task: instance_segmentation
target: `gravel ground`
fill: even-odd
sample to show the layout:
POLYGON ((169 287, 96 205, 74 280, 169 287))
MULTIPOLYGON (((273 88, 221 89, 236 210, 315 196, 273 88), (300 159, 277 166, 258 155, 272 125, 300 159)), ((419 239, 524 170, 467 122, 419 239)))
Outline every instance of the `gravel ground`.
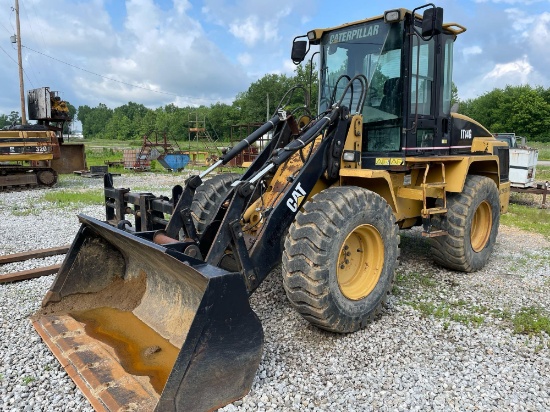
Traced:
MULTIPOLYGON (((396 287, 388 307, 381 316, 364 330, 348 335, 336 335, 316 329, 296 314, 286 299, 279 272, 275 271, 251 298, 251 303, 265 329, 264 354, 251 391, 245 398, 225 407, 224 411, 288 410, 347 411, 437 411, 511 410, 550 411, 550 337, 544 333, 532 336, 514 333, 513 319, 516 314, 529 307, 550 308, 550 242, 541 236, 501 226, 494 253, 485 270, 472 274, 447 271, 432 264, 427 243, 418 230, 401 232, 401 256, 396 287)), ((92 411, 91 407, 35 332, 27 318, 40 307, 40 301, 54 279, 54 275, 0 286, 0 407, 2 411, 92 411)), ((0 255, 69 244, 78 229, 77 212, 103 219, 104 207, 83 205, 60 209, 42 199, 47 190, 0 193, 0 255)), ((172 184, 184 181, 181 175, 144 175, 116 178, 115 185, 169 195, 172 184)), ((75 178, 62 180, 58 187, 49 191, 101 189, 101 180, 75 178)), ((0 274, 62 262, 63 255, 0 266, 0 274)))

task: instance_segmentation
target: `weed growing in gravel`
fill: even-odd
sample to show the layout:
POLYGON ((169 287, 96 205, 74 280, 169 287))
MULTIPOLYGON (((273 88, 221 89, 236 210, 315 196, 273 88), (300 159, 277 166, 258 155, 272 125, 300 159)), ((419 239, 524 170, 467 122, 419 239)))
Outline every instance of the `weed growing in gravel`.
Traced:
POLYGON ((32 382, 36 380, 36 379, 30 376, 24 376, 22 379, 23 384, 26 385, 27 385, 32 382))
POLYGON ((464 309, 464 305, 461 303, 453 303, 449 302, 436 304, 432 302, 419 301, 421 302, 406 301, 406 304, 419 311, 425 317, 432 316, 437 319, 445 320, 443 327, 446 331, 450 325, 449 320, 467 325, 481 326, 484 323, 485 317, 480 315, 486 312, 485 308, 473 306, 468 308, 468 313, 459 312, 457 309, 464 309))
POLYGON ((428 288, 432 288, 437 286, 437 282, 433 277, 433 273, 428 272, 424 273, 414 271, 406 273, 397 273, 395 285, 398 287, 409 288, 417 288, 419 285, 428 288))
POLYGON ((503 310, 499 309, 492 309, 491 308, 490 313, 494 318, 497 318, 506 321, 510 321, 513 317, 512 313, 510 310, 506 309, 503 310))
POLYGON ((508 257, 507 259, 510 263, 508 267, 511 274, 515 274, 525 272, 526 268, 531 271, 547 267, 550 267, 550 249, 546 248, 541 251, 536 253, 530 252, 525 252, 521 257, 513 256, 508 257))
POLYGON ((16 205, 11 208, 11 214, 14 216, 37 216, 40 214, 40 210, 37 208, 32 207, 18 206, 16 205))
POLYGON ((543 308, 532 306, 530 307, 523 307, 513 316, 512 321, 514 329, 514 333, 530 335, 537 335, 543 332, 550 335, 550 319, 543 308))
POLYGON ((62 191, 48 192, 42 196, 42 200, 48 202, 53 203, 57 206, 62 207, 77 204, 83 204, 96 205, 104 203, 104 195, 102 190, 91 190, 89 191, 62 191))

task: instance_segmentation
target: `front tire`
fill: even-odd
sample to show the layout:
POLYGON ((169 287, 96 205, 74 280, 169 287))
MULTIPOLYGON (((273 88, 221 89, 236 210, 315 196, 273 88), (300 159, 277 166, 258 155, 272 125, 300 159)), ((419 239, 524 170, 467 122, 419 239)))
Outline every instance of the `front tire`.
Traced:
POLYGON ((463 191, 460 193, 449 195, 447 199, 447 216, 434 216, 433 225, 449 233, 445 236, 431 238, 431 248, 434 261, 438 264, 448 269, 467 272, 472 272, 482 269, 487 263, 496 242, 500 217, 500 206, 499 193, 496 185, 492 179, 476 175, 469 175, 466 179, 463 191))
POLYGON ((226 173, 215 176, 205 181, 196 189, 191 206, 191 213, 198 234, 204 233, 205 229, 214 220, 221 205, 230 189, 233 182, 239 178, 240 174, 230 173, 226 173))
POLYGON ((298 214, 286 238, 283 255, 283 283, 287 296, 293 305, 304 318, 322 329, 337 332, 352 332, 364 327, 380 310, 392 288, 399 250, 398 230, 392 210, 385 200, 376 193, 357 187, 331 187, 314 196, 298 214))

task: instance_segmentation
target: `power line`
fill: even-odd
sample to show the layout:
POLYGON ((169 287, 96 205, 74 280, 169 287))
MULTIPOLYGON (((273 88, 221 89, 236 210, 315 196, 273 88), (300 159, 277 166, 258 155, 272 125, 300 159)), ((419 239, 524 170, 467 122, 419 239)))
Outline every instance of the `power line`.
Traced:
POLYGON ((182 96, 177 94, 153 89, 122 81, 120 80, 105 76, 91 71, 66 62, 33 49, 27 46, 22 46, 29 50, 42 55, 59 62, 82 71, 89 73, 107 80, 123 84, 128 86, 145 90, 160 94, 169 95, 185 99, 196 100, 200 101, 201 100, 217 101, 220 99, 204 98, 198 98, 187 96, 182 96))
POLYGON ((38 9, 40 8, 36 6, 34 2, 34 0, 32 0, 31 3, 30 8, 34 14, 35 18, 35 21, 38 21, 38 25, 37 23, 38 28, 40 31, 40 38, 42 42, 42 46, 46 49, 46 45, 44 40, 44 36, 42 28, 42 26, 40 23, 40 19, 38 19, 36 11, 36 9, 38 9))
MULTIPOLYGON (((18 67, 19 65, 19 63, 11 56, 5 51, 5 49, 0 46, 0 50, 2 50, 18 67)), ((31 84, 33 88, 35 87, 32 81, 29 77, 25 70, 23 68, 23 72, 31 84)))
MULTIPOLYGON (((33 26, 31 23, 31 19, 30 15, 27 11, 25 4, 22 0, 21 2, 22 6, 26 16, 27 16, 28 21, 31 31, 32 38, 34 39, 35 43, 37 43, 36 40, 34 31, 33 26)), ((29 59, 28 63, 28 67, 29 66, 36 80, 39 81, 38 77, 35 70, 34 69, 34 68, 29 59)))
POLYGON ((18 62, 11 56, 0 46, 0 49, 14 62, 17 66, 18 64, 18 62))
POLYGON ((13 33, 14 32, 10 32, 9 29, 5 28, 7 27, 5 26, 1 23, 0 24, 11 36, 13 33))
POLYGON ((12 27, 14 33, 16 31, 14 27, 12 22, 11 21, 12 16, 15 11, 15 8, 13 7, 11 7, 11 11, 9 19, 10 24, 12 27))

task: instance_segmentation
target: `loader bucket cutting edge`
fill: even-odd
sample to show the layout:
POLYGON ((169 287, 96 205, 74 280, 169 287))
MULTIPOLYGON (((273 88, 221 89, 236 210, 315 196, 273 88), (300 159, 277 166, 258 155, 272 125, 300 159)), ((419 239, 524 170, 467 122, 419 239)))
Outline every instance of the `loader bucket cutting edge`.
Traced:
POLYGON ((115 228, 85 215, 78 215, 82 225, 49 292, 44 299, 42 308, 32 318, 33 325, 44 341, 96 410, 177 411, 201 411, 214 410, 248 394, 260 361, 263 347, 263 331, 260 321, 250 307, 247 291, 241 274, 228 272, 115 228))

